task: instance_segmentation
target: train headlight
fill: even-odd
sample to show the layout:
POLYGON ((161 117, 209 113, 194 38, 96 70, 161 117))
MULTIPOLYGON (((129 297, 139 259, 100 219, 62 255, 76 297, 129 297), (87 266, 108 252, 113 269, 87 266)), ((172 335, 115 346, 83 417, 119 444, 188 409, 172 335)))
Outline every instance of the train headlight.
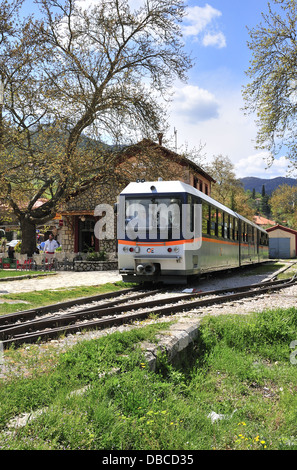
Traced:
POLYGON ((134 248, 130 247, 129 250, 131 252, 135 251, 134 250, 134 248))
POLYGON ((128 248, 129 247, 125 246, 124 245, 123 250, 126 254, 128 252, 128 248))
POLYGON ((170 254, 172 252, 172 248, 168 248, 167 252, 168 251, 170 254))
POLYGON ((174 252, 178 253, 179 251, 179 247, 175 247, 174 250, 174 252))

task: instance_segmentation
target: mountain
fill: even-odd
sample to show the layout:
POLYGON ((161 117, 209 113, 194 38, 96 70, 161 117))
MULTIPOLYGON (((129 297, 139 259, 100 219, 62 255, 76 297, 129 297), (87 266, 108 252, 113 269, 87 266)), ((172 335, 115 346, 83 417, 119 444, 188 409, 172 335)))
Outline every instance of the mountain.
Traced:
POLYGON ((256 192, 261 194, 263 185, 264 185, 266 194, 271 195, 274 190, 278 187, 282 185, 286 184, 290 186, 294 186, 297 185, 297 180, 293 178, 278 177, 271 179, 265 179, 254 177, 246 177, 240 179, 241 182, 245 190, 249 190, 253 191, 254 188, 256 192))

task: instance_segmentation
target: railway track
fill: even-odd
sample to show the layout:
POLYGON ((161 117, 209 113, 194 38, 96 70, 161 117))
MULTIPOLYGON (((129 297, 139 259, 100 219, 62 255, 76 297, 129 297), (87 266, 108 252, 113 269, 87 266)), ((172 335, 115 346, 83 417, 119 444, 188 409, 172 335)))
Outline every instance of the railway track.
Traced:
POLYGON ((272 281, 231 289, 224 289, 204 292, 166 296, 150 300, 145 298, 161 293, 165 293, 164 289, 138 292, 139 288, 77 300, 11 314, 0 317, 0 340, 4 350, 12 345, 19 346, 23 344, 41 342, 56 338, 63 334, 69 334, 81 331, 106 328, 147 318, 150 314, 161 315, 168 315, 208 306, 255 296, 265 293, 289 287, 297 282, 295 276, 289 279, 272 281), (68 308, 91 301, 103 302, 96 306, 84 307, 73 311, 68 308))

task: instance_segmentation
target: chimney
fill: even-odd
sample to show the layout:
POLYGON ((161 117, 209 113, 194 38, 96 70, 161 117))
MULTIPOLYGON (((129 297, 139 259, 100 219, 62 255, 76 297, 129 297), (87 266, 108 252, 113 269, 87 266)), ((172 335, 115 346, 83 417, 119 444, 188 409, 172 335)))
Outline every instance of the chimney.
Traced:
POLYGON ((157 135, 159 142, 160 147, 162 145, 163 133, 158 133, 157 135))

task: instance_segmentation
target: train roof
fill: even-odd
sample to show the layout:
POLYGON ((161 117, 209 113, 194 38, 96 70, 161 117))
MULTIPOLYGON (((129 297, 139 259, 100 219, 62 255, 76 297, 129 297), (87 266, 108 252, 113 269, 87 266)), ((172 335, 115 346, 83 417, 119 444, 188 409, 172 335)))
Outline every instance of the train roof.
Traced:
POLYGON ((152 186, 156 187, 155 188, 155 192, 160 193, 191 193, 196 194, 195 188, 181 181, 143 181, 139 182, 133 182, 129 183, 121 193, 121 194, 125 195, 142 194, 152 194, 152 186))
POLYGON ((249 220, 205 194, 188 184, 181 181, 142 181, 138 182, 132 182, 128 184, 120 194, 125 196, 142 195, 154 194, 155 195, 159 193, 163 195, 167 193, 171 193, 172 195, 185 193, 194 195, 224 211, 228 213, 234 217, 238 218, 244 222, 248 223, 258 229, 266 233, 266 231, 262 228, 253 222, 249 220))

